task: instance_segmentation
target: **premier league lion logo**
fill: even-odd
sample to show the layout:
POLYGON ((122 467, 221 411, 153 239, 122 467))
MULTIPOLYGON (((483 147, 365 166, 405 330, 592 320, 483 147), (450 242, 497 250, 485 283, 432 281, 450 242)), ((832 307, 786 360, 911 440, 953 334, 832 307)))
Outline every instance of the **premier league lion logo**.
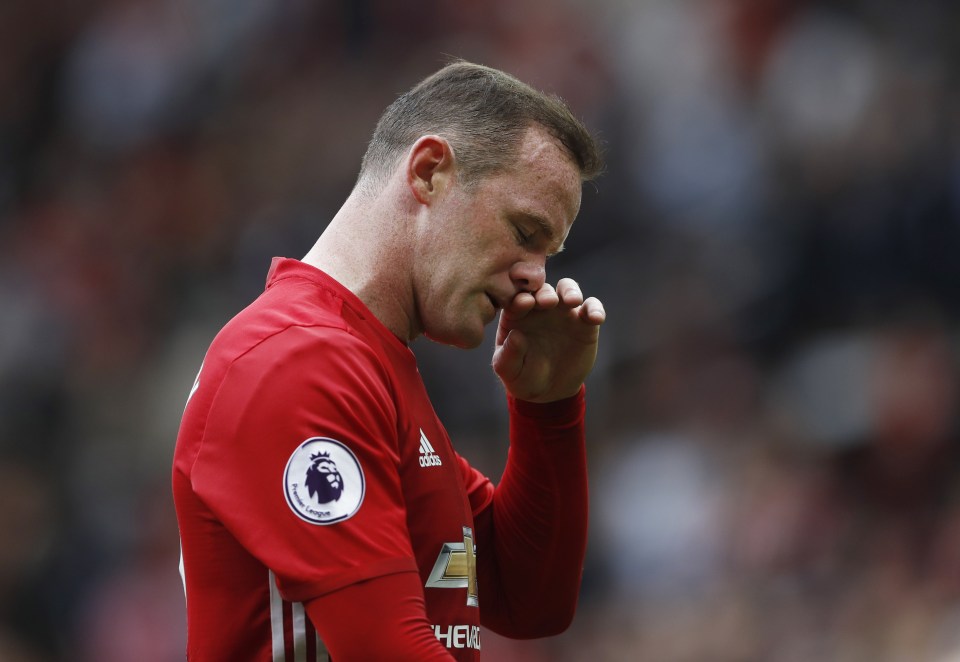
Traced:
POLYGON ((339 500, 344 489, 343 479, 335 463, 325 451, 310 456, 312 463, 306 472, 305 484, 308 490, 309 496, 318 498, 318 503, 323 504, 339 500))
POLYGON ((312 437, 300 444, 292 453, 283 474, 283 488, 285 500, 296 516, 311 524, 330 525, 349 519, 357 513, 364 499, 366 483, 363 470, 355 454, 342 442, 326 437, 312 437))

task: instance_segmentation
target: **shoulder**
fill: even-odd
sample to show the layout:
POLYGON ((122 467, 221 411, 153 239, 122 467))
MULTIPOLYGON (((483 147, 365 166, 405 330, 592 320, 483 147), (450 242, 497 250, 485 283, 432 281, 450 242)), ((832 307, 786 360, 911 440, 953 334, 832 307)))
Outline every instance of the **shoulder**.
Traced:
POLYGON ((372 361, 378 353, 364 335, 344 318, 342 301, 313 283, 291 279, 269 289, 231 319, 214 338, 208 354, 219 359, 224 365, 257 363, 280 366, 287 360, 299 361, 322 360, 331 361, 356 360, 363 356, 372 361))
POLYGON ((221 379, 211 392, 210 419, 225 426, 218 436, 232 439, 239 427, 273 436, 290 427, 290 438, 307 438, 321 421, 327 428, 343 423, 344 430, 358 426, 383 425, 385 430, 393 430, 396 418, 396 390, 389 373, 369 345, 346 330, 320 326, 291 326, 264 338, 225 366, 221 379))
POLYGON ((346 328, 320 325, 292 325, 261 339, 233 361, 234 368, 251 369, 299 384, 332 382, 346 385, 356 381, 389 381, 389 374, 377 349, 364 339, 346 328))
POLYGON ((398 392, 391 363, 375 335, 346 318, 343 302, 331 293, 306 282, 308 289, 282 300, 270 295, 279 288, 272 288, 233 318, 216 337, 204 361, 203 372, 212 403, 221 404, 227 402, 229 411, 255 402, 283 409, 298 404, 309 409, 350 399, 382 404, 383 413, 390 414, 398 392))

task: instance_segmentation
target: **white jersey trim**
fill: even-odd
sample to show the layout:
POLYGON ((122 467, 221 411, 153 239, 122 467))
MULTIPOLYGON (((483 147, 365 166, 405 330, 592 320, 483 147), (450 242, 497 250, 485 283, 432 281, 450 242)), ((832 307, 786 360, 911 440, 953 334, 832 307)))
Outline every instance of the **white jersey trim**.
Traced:
POLYGON ((270 594, 270 608, 271 624, 272 646, 272 656, 273 662, 286 662, 285 645, 284 636, 282 599, 279 593, 274 573, 268 570, 268 578, 270 594))
POLYGON ((294 660, 288 660, 286 654, 286 638, 284 628, 284 602, 276 583, 276 577, 272 571, 268 571, 268 576, 270 596, 270 612, 272 651, 272 662, 329 662, 329 656, 326 648, 319 636, 314 630, 312 634, 315 639, 315 655, 312 659, 308 659, 307 636, 312 627, 308 627, 308 620, 303 603, 290 603, 291 625, 293 641, 294 660))

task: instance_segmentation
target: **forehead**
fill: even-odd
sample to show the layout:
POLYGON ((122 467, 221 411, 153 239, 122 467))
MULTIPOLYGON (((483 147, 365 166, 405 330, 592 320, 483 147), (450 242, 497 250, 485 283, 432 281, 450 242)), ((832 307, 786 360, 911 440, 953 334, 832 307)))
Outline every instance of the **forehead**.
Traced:
POLYGON ((572 158, 555 138, 539 127, 528 129, 516 151, 512 162, 502 173, 492 178, 496 186, 508 193, 505 203, 518 207, 515 211, 528 213, 546 220, 557 227, 559 237, 565 236, 579 211, 582 185, 580 172, 572 158))

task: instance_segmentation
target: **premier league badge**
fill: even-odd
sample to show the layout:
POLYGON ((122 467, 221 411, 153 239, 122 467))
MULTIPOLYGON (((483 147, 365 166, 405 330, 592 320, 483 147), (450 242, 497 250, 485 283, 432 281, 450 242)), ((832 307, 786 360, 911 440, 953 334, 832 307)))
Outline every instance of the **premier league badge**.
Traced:
POLYGON ((315 437, 305 441, 295 450, 288 461, 284 475, 284 492, 287 503, 298 517, 313 524, 324 525, 333 524, 350 518, 359 510, 365 494, 365 481, 363 471, 357 458, 343 443, 329 438, 315 437))

